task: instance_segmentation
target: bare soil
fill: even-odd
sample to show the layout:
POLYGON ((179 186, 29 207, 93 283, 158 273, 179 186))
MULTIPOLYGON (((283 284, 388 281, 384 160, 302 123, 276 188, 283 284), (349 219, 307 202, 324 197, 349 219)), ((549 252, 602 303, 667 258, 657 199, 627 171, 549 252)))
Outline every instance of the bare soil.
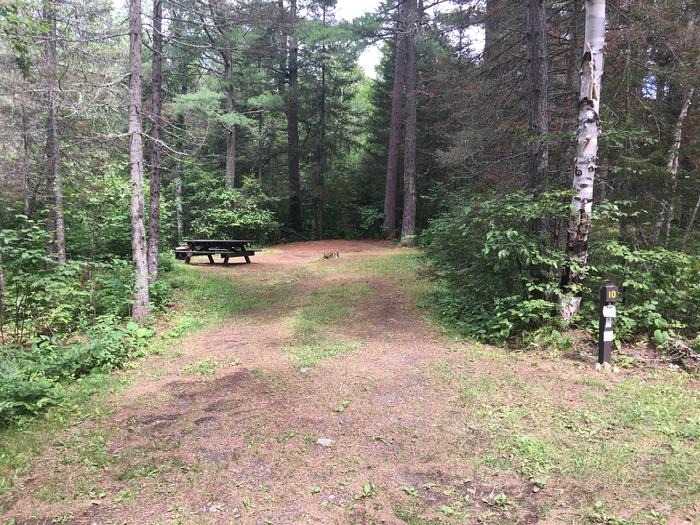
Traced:
MULTIPOLYGON (((485 374, 483 361, 466 362, 453 343, 428 323, 407 290, 390 274, 367 275, 350 270, 349 262, 393 254, 400 250, 385 242, 335 241, 288 244, 257 254, 250 265, 197 265, 197 271, 219 272, 233 279, 281 280, 302 275, 293 299, 281 306, 231 319, 221 326, 186 338, 178 349, 142 362, 139 369, 126 373, 135 379, 132 386, 110 402, 115 412, 100 420, 79 422, 59 437, 15 487, 12 507, 0 520, 13 518, 15 524, 62 523, 362 524, 453 523, 455 502, 461 502, 461 523, 553 523, 542 518, 555 499, 568 497, 554 488, 535 493, 528 477, 511 472, 476 468, 473 455, 490 447, 489 435, 469 425, 457 392, 434 372, 439 365, 485 374), (316 366, 300 370, 286 348, 294 344, 293 318, 313 292, 361 280, 372 292, 346 305, 347 313, 330 327, 331 336, 359 342, 357 349, 319 362, 316 366), (219 364, 210 374, 182 374, 183 370, 207 359, 219 364), (72 460, 70 442, 81 442, 77 460, 72 460), (339 260, 323 260, 323 252, 339 251, 339 260), (334 440, 330 448, 316 444, 319 438, 334 440), (498 504, 498 494, 507 494, 508 503, 498 504)), ((549 390, 577 375, 577 368, 530 364, 516 373, 549 390)), ((575 385, 561 396, 575 399, 575 385)))

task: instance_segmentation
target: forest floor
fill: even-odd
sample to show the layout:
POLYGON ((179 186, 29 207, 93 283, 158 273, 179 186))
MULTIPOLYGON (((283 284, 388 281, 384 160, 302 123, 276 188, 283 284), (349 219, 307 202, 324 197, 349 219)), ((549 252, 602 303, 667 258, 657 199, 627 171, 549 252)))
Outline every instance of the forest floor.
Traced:
MULTIPOLYGON (((619 375, 595 372, 589 351, 514 351, 460 341, 443 333, 418 304, 430 285, 417 277, 417 253, 382 242, 333 241, 284 245, 257 254, 252 265, 178 265, 168 278, 178 287, 179 304, 159 321, 160 333, 150 355, 131 369, 115 374, 87 415, 63 428, 43 432, 46 442, 0 493, 0 523, 257 524, 409 524, 700 523, 700 407, 698 382, 681 371, 628 362, 619 375), (323 252, 340 251, 339 259, 322 259, 323 252)), ((18 457, 41 429, 6 436, 18 457)))

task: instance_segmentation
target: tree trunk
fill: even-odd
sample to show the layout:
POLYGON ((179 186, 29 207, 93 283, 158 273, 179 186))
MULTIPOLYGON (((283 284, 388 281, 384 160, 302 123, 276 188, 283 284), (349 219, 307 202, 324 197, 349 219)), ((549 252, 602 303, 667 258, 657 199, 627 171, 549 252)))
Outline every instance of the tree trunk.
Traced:
POLYGON ((402 119, 406 68, 406 13, 404 4, 399 3, 399 17, 396 28, 394 76, 392 96, 390 131, 387 160, 387 170, 385 187, 383 234, 386 239, 394 240, 396 233, 396 211, 397 189, 402 119))
MULTIPOLYGON (((674 214, 674 208, 677 186, 677 177, 679 162, 679 155, 682 138, 684 120, 688 114, 695 88, 691 88, 687 93, 676 123, 675 127, 667 165, 667 172, 669 176, 669 193, 668 197, 663 199, 661 216, 660 220, 663 225, 664 241, 665 246, 669 243, 671 225, 674 214)), ((659 226, 657 222, 657 230, 655 233, 655 241, 659 236, 659 226)))
MULTIPOLYGON (((226 187, 231 189, 235 187, 236 179, 236 132, 234 124, 229 124, 225 126, 226 136, 226 161, 225 165, 226 177, 226 187)), ((235 109, 235 93, 232 54, 229 49, 223 49, 222 54, 224 62, 224 79, 226 87, 226 103, 225 107, 226 113, 232 113, 235 109)))
POLYGON ((160 131, 162 116, 161 88, 162 82, 162 49, 163 45, 162 32, 162 0, 154 0, 153 4, 152 71, 152 124, 150 196, 149 238, 148 251, 148 263, 149 283, 153 283, 157 280, 158 266, 158 255, 160 224, 160 194, 161 160, 160 131))
POLYGON ((486 62, 494 62, 500 58, 505 48, 504 35, 504 26, 507 19, 505 15, 506 7, 506 0, 486 0, 486 17, 484 25, 484 57, 486 62))
POLYGON ((29 133, 26 108, 22 102, 20 102, 21 110, 22 134, 22 152, 21 169, 23 200, 23 211, 24 215, 29 216, 31 212, 30 187, 29 183, 30 163, 29 140, 29 133))
MULTIPOLYGON (((319 131, 318 154, 318 171, 316 185, 316 235, 318 239, 323 239, 324 233, 324 221, 325 179, 327 168, 326 131, 326 64, 325 60, 326 48, 325 43, 321 46, 321 88, 319 104, 319 131)), ((322 18, 323 26, 326 27, 326 4, 322 4, 322 18)))
POLYGON ((147 253, 144 219, 144 198, 143 145, 141 121, 142 107, 142 78, 141 48, 142 34, 141 11, 141 0, 131 0, 129 6, 130 62, 128 124, 129 140, 129 159, 132 190, 131 201, 132 255, 135 269, 134 300, 131 316, 135 319, 141 319, 149 313, 149 299, 147 253))
MULTIPOLYGON (((224 67, 223 81, 226 94, 225 113, 232 113, 235 109, 235 95, 233 55, 232 50, 227 41, 229 27, 222 0, 209 0, 209 8, 211 16, 222 43, 218 44, 208 30, 206 32, 212 46, 218 49, 221 55, 224 67)), ((226 138, 225 167, 225 186, 230 189, 235 187, 236 179, 235 175, 236 169, 236 135, 235 124, 222 124, 226 138)))
POLYGON ((572 200, 571 215, 567 232, 566 251, 567 263, 564 268, 561 283, 561 317, 568 323, 580 308, 581 298, 579 287, 582 281, 581 267, 586 265, 588 256, 588 243, 591 224, 592 204, 598 146, 598 137, 602 131, 599 114, 601 87, 601 79, 603 72, 605 37, 605 0, 586 0, 585 5, 586 12, 584 45, 581 70, 581 79, 578 108, 577 144, 573 185, 575 192, 572 200))
POLYGON ((683 238, 683 246, 685 247, 692 232, 694 223, 698 213, 700 209, 700 196, 699 194, 695 205, 687 226, 686 231, 683 238))
POLYGON ((45 17, 49 27, 45 47, 45 55, 48 81, 47 86, 47 125, 46 158, 48 200, 49 208, 48 225, 52 235, 51 245, 49 249, 49 253, 55 253, 59 264, 64 264, 66 260, 65 245, 65 233, 63 211, 62 177, 59 168, 58 115, 58 105, 56 93, 57 84, 56 61, 57 37, 57 17, 55 0, 46 0, 45 5, 45 17))
POLYGON ((299 159, 300 152, 299 147, 298 115, 299 111, 298 104, 298 43, 296 32, 297 5, 296 0, 291 0, 289 15, 289 36, 287 69, 288 73, 287 108, 288 154, 288 172, 290 195, 290 216, 291 226, 296 232, 300 232, 302 228, 300 182, 299 159))
POLYGON ((545 0, 529 0, 527 21, 528 27, 527 41, 528 55, 528 78, 529 82, 528 99, 528 126, 529 130, 528 145, 528 161, 527 188, 533 189, 542 187, 546 180, 548 165, 548 144, 547 140, 548 126, 548 88, 546 6, 545 0))
POLYGON ((416 0, 405 0, 406 18, 407 23, 406 34, 406 101, 405 105, 406 117, 404 145, 404 192, 401 243, 405 245, 413 244, 415 234, 416 214, 416 152, 417 130, 417 112, 416 89, 417 80, 416 35, 418 28, 418 13, 416 0))

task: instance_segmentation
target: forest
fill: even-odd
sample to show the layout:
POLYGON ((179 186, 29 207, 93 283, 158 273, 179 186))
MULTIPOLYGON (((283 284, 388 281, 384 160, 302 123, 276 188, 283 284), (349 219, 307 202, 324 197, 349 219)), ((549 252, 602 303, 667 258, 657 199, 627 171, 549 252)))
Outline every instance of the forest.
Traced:
MULTIPOLYGON (((688 407, 684 434, 669 421, 665 432, 696 457, 700 426, 696 379, 700 364, 700 118, 696 106, 700 90, 700 3, 696 0, 380 0, 352 20, 341 17, 339 0, 14 0, 0 5, 0 442, 0 509, 0 519, 19 519, 5 499, 33 462, 11 447, 53 424, 56 433, 70 426, 123 376, 189 340, 228 326, 237 334, 261 310, 298 309, 284 351, 302 371, 373 348, 365 339, 350 340, 341 327, 381 298, 379 335, 407 308, 419 308, 442 335, 469 348, 498 348, 522 371, 545 355, 593 364, 600 318, 599 287, 613 282, 619 290, 613 342, 614 372, 640 366, 674 371, 675 399, 688 407), (172 254, 189 239, 249 239, 257 251, 250 267, 185 265, 172 254), (366 285, 344 285, 328 281, 330 272, 366 277, 366 285), (371 49, 381 56, 373 72, 359 64, 371 49), (398 288, 383 289, 393 273, 398 288), (336 271, 323 256, 338 258, 336 271)), ((420 489, 397 489, 413 506, 390 507, 402 523, 473 522, 463 503, 446 503, 423 516, 420 489)), ((534 523, 521 505, 496 488, 479 504, 494 516, 480 523, 534 523)), ((526 460, 514 470, 536 494, 554 474, 567 474, 557 461, 526 460)), ((215 377, 234 363, 199 353, 200 361, 182 365, 186 375, 215 377)), ((592 523, 677 523, 639 519, 646 506, 619 520, 597 503, 586 515, 592 523)), ((662 496, 670 520, 700 494, 700 490, 662 496)), ((374 482, 361 483, 353 505, 384 497, 374 482)), ((338 523, 390 523, 376 508, 338 523)), ((669 485, 693 487, 700 473, 692 468, 669 485)), ((271 323, 247 333, 245 340, 270 337, 271 323)), ((126 490, 135 509, 145 505, 130 487, 126 490)), ((263 516, 243 502, 250 524, 263 516)), ((522 454, 528 441, 507 442, 522 454)), ((342 399, 336 412, 342 415, 350 402, 342 399)), ((658 401, 674 396, 660 388, 658 401)))

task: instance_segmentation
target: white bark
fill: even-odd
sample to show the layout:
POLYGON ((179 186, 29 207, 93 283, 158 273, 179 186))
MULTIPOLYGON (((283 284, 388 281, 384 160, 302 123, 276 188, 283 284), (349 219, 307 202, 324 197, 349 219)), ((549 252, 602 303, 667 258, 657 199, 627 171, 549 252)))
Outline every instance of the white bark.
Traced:
POLYGON ((149 313, 148 273, 146 239, 144 219, 144 189, 143 142, 141 121, 142 103, 142 83, 141 45, 142 37, 141 8, 141 0, 131 0, 129 8, 130 56, 129 101, 128 113, 129 155, 132 190, 131 201, 132 255, 135 269, 134 294, 134 302, 131 316, 136 319, 141 319, 149 313))
POLYGON ((175 198, 176 220, 176 226, 177 238, 178 244, 182 239, 184 234, 183 213, 183 186, 180 166, 178 164, 177 175, 175 179, 175 198))
POLYGON ((585 35, 582 61, 577 124, 577 144, 573 185, 575 193, 572 199, 570 220, 567 234, 566 253, 568 261, 562 279, 561 315, 564 321, 569 322, 580 308, 581 296, 576 291, 576 285, 580 284, 582 277, 574 266, 586 265, 588 256, 588 237, 590 232, 594 182, 597 165, 598 139, 601 132, 600 111, 601 78, 603 74, 605 39, 605 0, 585 0, 585 35))
POLYGON ((698 213, 700 209, 700 195, 699 195, 692 213, 687 226, 685 234, 684 233, 683 243, 684 247, 686 245, 691 233, 692 233, 694 223, 698 213))
POLYGON ((674 214, 674 207, 677 185, 677 178, 680 148, 682 140, 683 125, 691 104, 695 88, 691 88, 687 93, 676 123, 673 136, 673 141, 670 148, 667 164, 667 171, 669 178, 669 195, 665 196, 662 205, 662 209, 653 240, 657 241, 663 225, 665 244, 669 242, 671 224, 674 214))

